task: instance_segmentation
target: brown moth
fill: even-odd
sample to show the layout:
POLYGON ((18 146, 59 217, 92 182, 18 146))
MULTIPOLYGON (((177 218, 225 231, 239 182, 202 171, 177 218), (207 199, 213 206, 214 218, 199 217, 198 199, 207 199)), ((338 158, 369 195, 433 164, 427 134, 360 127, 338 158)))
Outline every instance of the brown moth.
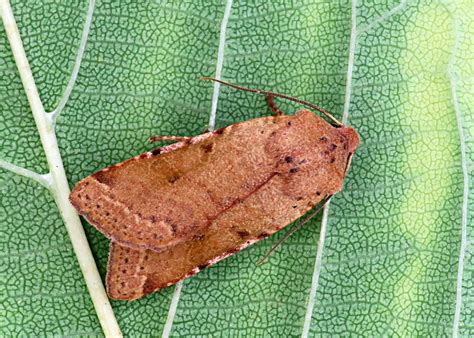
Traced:
POLYGON ((321 109, 316 108, 329 116, 337 125, 332 125, 308 110, 298 111, 294 116, 282 115, 272 102, 274 96, 290 98, 280 94, 256 91, 265 95, 276 115, 253 119, 190 138, 158 137, 154 139, 183 140, 177 143, 153 150, 116 165, 104 169, 80 181, 71 193, 70 200, 80 214, 111 240, 106 284, 109 295, 113 299, 133 300, 182 280, 285 227, 340 190, 352 156, 359 143, 359 138, 354 129, 343 125, 321 109))

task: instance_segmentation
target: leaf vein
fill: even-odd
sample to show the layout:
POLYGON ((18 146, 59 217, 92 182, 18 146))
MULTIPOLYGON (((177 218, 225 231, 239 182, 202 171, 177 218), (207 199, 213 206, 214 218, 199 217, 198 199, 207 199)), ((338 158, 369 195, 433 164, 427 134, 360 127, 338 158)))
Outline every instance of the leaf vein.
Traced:
POLYGON ((95 0, 90 0, 87 12, 83 30, 80 42, 72 72, 70 78, 61 98, 56 108, 52 112, 48 113, 50 119, 54 122, 62 111, 68 100, 74 87, 80 68, 84 53, 86 47, 92 21, 95 5, 95 0))
MULTIPOLYGON (((220 31, 218 51, 216 68, 215 79, 221 79, 221 75, 223 66, 227 26, 231 12, 232 4, 233 0, 227 0, 221 25, 220 31)), ((170 306, 168 316, 163 331, 162 338, 169 337, 171 332, 182 288, 182 282, 179 282, 175 288, 170 306)), ((214 89, 211 104, 211 110, 209 120, 208 128, 210 131, 214 130, 216 117, 217 105, 219 94, 219 83, 214 81, 214 89)))
POLYGON ((31 179, 36 182, 40 184, 44 187, 49 190, 51 189, 51 178, 50 174, 41 174, 6 161, 0 159, 0 168, 4 169, 18 175, 31 179))
POLYGON ((461 154, 461 164, 463 175, 463 196, 462 209, 461 232, 461 239, 456 287, 456 293, 455 310, 453 322, 453 337, 459 337, 459 328, 461 317, 464 262, 467 245, 467 226, 469 186, 469 173, 466 147, 462 116, 458 102, 457 93, 457 87, 456 76, 454 72, 454 64, 457 51, 459 47, 459 31, 457 21, 454 21, 454 27, 455 41, 451 57, 448 66, 448 76, 450 83, 453 105, 457 123, 459 134, 461 154))
MULTIPOLYGON (((324 245, 327 229, 330 204, 330 199, 324 208, 324 211, 321 226, 320 235, 316 257, 310 292, 308 299, 306 312, 303 326, 302 337, 308 337, 313 314, 313 310, 315 305, 320 273, 322 268, 322 260, 324 245)), ((346 124, 348 120, 350 99, 352 86, 352 78, 357 35, 356 18, 357 20, 357 0, 352 0, 351 5, 351 30, 347 73, 345 97, 345 101, 343 110, 342 123, 346 124)))

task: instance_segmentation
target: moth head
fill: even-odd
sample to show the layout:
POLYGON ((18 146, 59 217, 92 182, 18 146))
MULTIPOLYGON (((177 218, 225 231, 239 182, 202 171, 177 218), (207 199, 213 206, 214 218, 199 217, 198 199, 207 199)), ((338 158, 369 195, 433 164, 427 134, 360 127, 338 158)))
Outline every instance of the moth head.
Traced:
POLYGON ((355 129, 351 127, 346 127, 344 126, 339 130, 347 140, 347 149, 348 153, 345 165, 344 173, 344 177, 346 175, 348 171, 351 164, 352 157, 354 153, 360 142, 359 136, 355 129))
POLYGON ((360 139, 358 134, 353 127, 345 127, 345 126, 339 129, 339 130, 342 135, 347 139, 348 151, 348 152, 353 154, 360 143, 360 139))

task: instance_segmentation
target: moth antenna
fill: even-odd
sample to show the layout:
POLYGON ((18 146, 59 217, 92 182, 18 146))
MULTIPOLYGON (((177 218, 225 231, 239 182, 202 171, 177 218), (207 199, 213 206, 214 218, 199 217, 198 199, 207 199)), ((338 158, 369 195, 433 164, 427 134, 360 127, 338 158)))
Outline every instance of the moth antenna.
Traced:
POLYGON ((254 93, 267 96, 268 97, 278 97, 304 105, 314 109, 318 111, 323 114, 335 123, 335 124, 340 127, 345 125, 339 121, 324 109, 320 107, 310 103, 284 94, 276 93, 269 91, 257 90, 236 85, 217 79, 209 77, 201 77, 200 80, 205 80, 214 81, 233 88, 240 90, 254 93))
POLYGON ((273 245, 269 251, 256 263, 256 266, 259 266, 267 260, 268 258, 276 249, 279 246, 285 241, 292 235, 303 227, 305 224, 319 213, 329 201, 332 198, 333 194, 332 195, 328 195, 323 203, 307 217, 297 225, 294 227, 283 236, 277 243, 273 245))

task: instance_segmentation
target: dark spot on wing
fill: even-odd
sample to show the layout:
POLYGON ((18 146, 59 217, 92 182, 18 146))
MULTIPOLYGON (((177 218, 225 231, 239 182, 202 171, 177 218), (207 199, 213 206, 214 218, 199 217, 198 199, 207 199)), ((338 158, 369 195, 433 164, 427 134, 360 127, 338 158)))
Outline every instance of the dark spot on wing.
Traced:
POLYGON ((237 233, 242 239, 247 237, 251 234, 247 231, 245 230, 239 230, 241 231, 237 231, 237 233))
POLYGON ((150 293, 154 291, 155 291, 156 287, 153 283, 153 282, 151 278, 147 278, 143 286, 143 294, 145 295, 150 293))
POLYGON ((202 241, 205 237, 205 235, 203 234, 198 234, 193 236, 193 240, 198 241, 202 241))
MULTIPOLYGON (((101 183, 106 185, 111 186, 114 184, 114 180, 112 179, 111 175, 106 172, 102 171, 100 171, 92 175, 97 181, 101 183)), ((87 199, 87 196, 86 197, 87 199)))
POLYGON ((210 142, 212 143, 202 145, 201 148, 204 152, 204 153, 208 153, 212 152, 212 151, 214 147, 214 143, 210 142))
POLYGON ((207 263, 203 264, 202 264, 198 266, 198 269, 201 271, 208 267, 210 265, 207 263))
POLYGON ((173 183, 175 183, 181 176, 176 174, 174 175, 172 175, 167 178, 168 180, 168 182, 173 183))
POLYGON ((170 224, 172 235, 175 236, 177 231, 177 225, 172 223, 170 224))

